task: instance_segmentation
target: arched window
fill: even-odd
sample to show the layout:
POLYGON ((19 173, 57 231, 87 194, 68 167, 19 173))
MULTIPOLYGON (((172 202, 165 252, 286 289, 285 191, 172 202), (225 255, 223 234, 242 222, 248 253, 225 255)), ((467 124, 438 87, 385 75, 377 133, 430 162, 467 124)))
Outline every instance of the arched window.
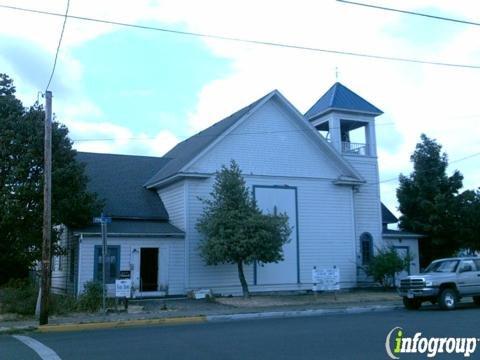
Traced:
POLYGON ((365 232, 361 234, 360 239, 362 262, 363 265, 369 264, 373 256, 373 239, 372 235, 368 232, 365 232))

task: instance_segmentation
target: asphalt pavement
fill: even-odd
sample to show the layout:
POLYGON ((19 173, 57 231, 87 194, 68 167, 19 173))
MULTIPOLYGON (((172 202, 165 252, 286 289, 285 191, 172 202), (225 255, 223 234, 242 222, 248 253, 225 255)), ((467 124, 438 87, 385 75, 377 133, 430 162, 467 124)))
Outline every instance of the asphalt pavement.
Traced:
MULTIPOLYGON (((52 352, 62 360, 77 359, 388 359, 385 343, 387 335, 394 327, 401 327, 405 336, 413 336, 417 332, 421 332, 423 337, 457 337, 480 338, 480 309, 469 304, 457 310, 446 312, 434 307, 425 307, 418 311, 397 310, 374 313, 329 315, 296 318, 251 320, 163 326, 151 326, 72 332, 44 333, 31 333, 23 334, 33 339, 44 348, 43 359, 54 359, 52 352)), ((41 359, 39 355, 23 342, 11 336, 4 335, 0 337, 0 359, 41 359)), ((426 354, 414 356, 410 354, 400 354, 400 359, 419 358, 427 359, 426 354)), ((444 354, 434 358, 464 358, 464 355, 444 354)), ((478 348, 469 358, 480 358, 480 342, 478 348)))

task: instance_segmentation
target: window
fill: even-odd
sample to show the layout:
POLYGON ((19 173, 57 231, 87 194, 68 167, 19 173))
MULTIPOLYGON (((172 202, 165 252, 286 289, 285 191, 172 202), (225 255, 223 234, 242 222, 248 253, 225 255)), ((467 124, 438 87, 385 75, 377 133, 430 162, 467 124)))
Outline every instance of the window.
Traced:
POLYGON ((480 260, 474 260, 474 263, 475 261, 477 271, 480 271, 480 260))
MULTIPOLYGON (((110 284, 114 283, 119 276, 120 262, 120 246, 108 246, 107 251, 107 255, 105 260, 106 266, 106 283, 110 284)), ((102 282, 103 270, 103 265, 102 246, 96 245, 94 253, 94 280, 102 282)))
POLYGON ((367 232, 364 232, 360 237, 361 254, 362 258, 362 264, 364 265, 369 264, 372 259, 373 255, 373 239, 371 234, 367 232))
POLYGON ((457 260, 443 260, 441 261, 435 261, 430 264, 424 272, 427 273, 431 272, 448 273, 455 272, 457 268, 459 261, 457 260))
POLYGON ((474 260, 465 260, 461 262, 460 268, 460 272, 469 272, 476 271, 475 265, 473 261, 474 260))

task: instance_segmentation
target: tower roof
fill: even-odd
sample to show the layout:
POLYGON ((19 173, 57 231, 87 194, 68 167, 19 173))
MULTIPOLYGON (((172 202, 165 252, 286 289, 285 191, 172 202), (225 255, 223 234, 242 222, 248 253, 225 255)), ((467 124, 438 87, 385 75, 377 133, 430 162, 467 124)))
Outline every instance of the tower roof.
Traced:
POLYGON ((362 113, 376 116, 384 113, 382 111, 337 81, 304 115, 309 120, 318 117, 326 113, 334 110, 355 113, 362 113))

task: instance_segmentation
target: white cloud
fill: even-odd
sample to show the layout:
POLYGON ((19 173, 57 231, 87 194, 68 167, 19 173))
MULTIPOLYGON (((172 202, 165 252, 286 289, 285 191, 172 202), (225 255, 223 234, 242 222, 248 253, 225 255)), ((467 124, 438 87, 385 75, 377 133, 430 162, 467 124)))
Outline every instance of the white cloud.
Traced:
MULTIPOLYGON (((370 59, 234 43, 218 40, 202 39, 212 53, 231 62, 230 73, 205 85, 198 94, 197 105, 188 116, 188 131, 195 133, 277 87, 300 111, 305 111, 335 80, 335 67, 339 69, 340 81, 385 111, 379 122, 394 122, 377 130, 378 137, 381 177, 388 178, 410 170, 409 157, 422 131, 438 139, 453 160, 480 151, 480 135, 478 101, 478 85, 480 81, 480 70, 474 70, 381 61, 370 59)), ((457 31, 446 36, 433 47, 415 41, 415 33, 436 37, 430 27, 436 20, 423 19, 424 27, 393 34, 390 30, 404 24, 408 16, 329 1, 307 0, 301 2, 283 1, 252 1, 233 2, 217 0, 192 1, 180 0, 140 1, 72 1, 71 14, 138 23, 157 21, 161 24, 193 31, 338 50, 463 63, 480 64, 479 27, 458 25, 457 31)), ((103 114, 82 89, 83 68, 71 54, 71 48, 119 28, 117 27, 69 19, 59 62, 59 76, 71 92, 71 96, 62 98, 57 112, 60 119, 68 119, 74 136, 141 137, 145 134, 133 134, 129 129, 109 123, 107 114, 103 114), (82 120, 88 116, 99 124, 94 126, 82 120)), ((30 41, 43 49, 50 59, 55 51, 62 19, 30 14, 14 15, 6 10, 0 10, 3 16, 1 34, 30 41)), ((411 10, 421 10, 468 19, 479 13, 480 4, 471 1, 423 0, 408 2, 398 0, 389 2, 389 6, 411 10)), ((174 134, 162 132, 153 140, 146 139, 142 144, 121 141, 78 145, 83 149, 112 152, 144 151, 159 154, 176 141, 174 134)), ((40 4, 34 0, 9 0, 12 5, 30 7, 59 12, 64 12, 65 0, 54 0, 40 4)), ((479 160, 473 159, 453 165, 466 174, 465 186, 478 186, 480 175, 475 165, 479 160)), ((393 209, 395 181, 381 186, 384 199, 393 209)), ((0 66, 14 70, 14 66, 0 53, 0 66)), ((22 96, 32 97, 36 90, 31 86, 22 91, 22 96)), ((19 89, 28 83, 13 74, 19 89)), ((369 3, 385 4, 381 0, 369 3)), ((135 69, 140 73, 145 69, 135 69)))
MULTIPOLYGON (((341 81, 385 111, 385 115, 377 121, 395 123, 376 132, 386 134, 389 128, 392 135, 378 139, 381 178, 393 178, 400 172, 408 173, 411 169, 410 156, 423 131, 443 144, 451 159, 457 159, 479 150, 480 128, 477 124, 480 117, 477 102, 480 70, 463 69, 401 63, 249 45, 206 39, 205 43, 217 55, 231 60, 233 72, 224 77, 210 82, 199 92, 197 107, 189 115, 189 127, 193 132, 202 129, 275 88, 280 89, 301 111, 305 111, 335 80, 335 67, 339 68, 341 81)), ((405 21, 405 16, 333 2, 305 1, 301 3, 278 1, 245 1, 238 3, 212 1, 190 2, 176 1, 163 1, 157 15, 163 21, 185 24, 188 30, 206 33, 218 33, 229 36, 365 53, 470 64, 480 64, 479 28, 459 25, 458 32, 451 34, 434 47, 415 42, 414 32, 428 32, 433 20, 425 19, 425 28, 412 29, 403 37, 399 34, 393 35, 387 30, 405 21)), ((407 3, 399 1, 388 3, 393 7, 411 10, 426 9, 467 19, 480 10, 480 5, 473 2, 430 1, 426 0, 407 3)), ((452 164, 451 169, 460 168, 466 175, 465 186, 470 187, 478 186, 479 174, 473 160, 452 164)), ((395 194, 396 182, 382 184, 382 196, 390 207, 395 208, 395 194)))
POLYGON ((164 130, 152 135, 144 133, 135 134, 128 128, 107 122, 84 122, 76 120, 72 121, 66 121, 65 124, 70 130, 70 136, 74 141, 75 148, 80 151, 107 153, 114 153, 158 156, 162 156, 176 144, 180 141, 172 132, 164 130))

